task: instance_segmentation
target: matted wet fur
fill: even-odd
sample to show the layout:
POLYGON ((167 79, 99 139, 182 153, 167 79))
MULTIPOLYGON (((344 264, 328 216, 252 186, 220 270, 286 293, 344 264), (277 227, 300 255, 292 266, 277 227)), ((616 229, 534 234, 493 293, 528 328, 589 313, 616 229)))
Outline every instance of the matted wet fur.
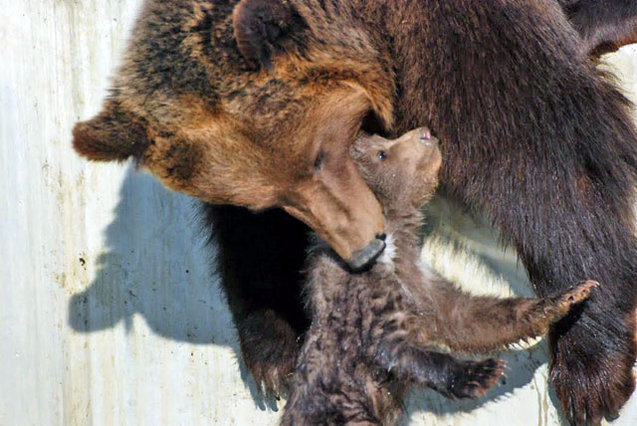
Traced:
MULTIPOLYGON (((551 328, 551 378, 565 415, 575 423, 599 423, 603 417, 613 418, 634 390, 637 253, 633 210, 637 180, 637 137, 630 113, 630 104, 586 56, 593 46, 585 43, 554 0, 371 0, 147 0, 101 113, 74 128, 74 148, 94 160, 123 160, 131 155, 169 187, 213 203, 230 203, 258 210, 279 206, 317 230, 345 259, 367 246, 384 230, 381 208, 358 174, 346 151, 360 127, 392 137, 427 123, 441 139, 445 155, 440 184, 446 194, 487 215, 516 248, 540 297, 564 290, 567 284, 590 278, 601 282, 600 291, 580 311, 551 328)), ((219 247, 223 283, 239 333, 243 356, 256 381, 272 391, 286 385, 299 346, 295 337, 308 324, 298 297, 306 228, 277 209, 257 215, 237 207, 206 206, 207 225, 219 247)), ((585 11, 601 1, 563 2, 574 25, 584 34, 609 23, 619 35, 622 0, 608 1, 603 13, 585 11), (609 22, 595 23, 580 16, 608 17, 609 22)))
POLYGON ((388 140, 378 136, 362 137, 353 144, 351 151, 365 179, 381 202, 387 219, 388 249, 381 260, 364 273, 353 274, 323 241, 318 241, 310 251, 306 295, 312 323, 306 335, 282 421, 282 425, 393 424, 402 412, 402 398, 412 384, 428 386, 450 398, 474 398, 482 395, 501 378, 505 364, 497 359, 461 360, 454 357, 454 353, 485 353, 546 333, 550 324, 564 317, 572 306, 588 298, 591 290, 597 283, 589 281, 559 296, 543 299, 479 297, 462 292, 453 284, 442 279, 420 262, 419 228, 422 224, 422 216, 418 208, 430 198, 436 186, 441 157, 436 141, 427 129, 417 129, 396 140, 388 140), (452 353, 442 352, 445 347, 452 353))

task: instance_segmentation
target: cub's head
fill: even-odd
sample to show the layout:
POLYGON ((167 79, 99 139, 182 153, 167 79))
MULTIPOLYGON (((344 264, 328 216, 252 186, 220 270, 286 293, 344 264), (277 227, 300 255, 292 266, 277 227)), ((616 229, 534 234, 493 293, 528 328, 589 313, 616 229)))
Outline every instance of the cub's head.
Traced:
POLYGON ((73 132, 75 150, 92 160, 111 161, 133 157, 169 187, 209 202, 240 205, 256 210, 279 206, 315 229, 354 269, 371 260, 383 247, 378 237, 384 232, 384 220, 379 203, 361 177, 349 154, 349 147, 362 127, 391 131, 395 88, 391 64, 346 5, 332 2, 251 0, 216 2, 205 0, 162 1, 149 0, 136 26, 123 65, 115 77, 113 90, 97 117, 77 124, 73 132))
POLYGON ((376 135, 359 137, 352 145, 350 149, 351 154, 366 182, 377 197, 387 213, 404 211, 421 206, 431 198, 438 184, 438 173, 442 159, 437 140, 426 127, 410 131, 397 139, 390 140, 376 135))

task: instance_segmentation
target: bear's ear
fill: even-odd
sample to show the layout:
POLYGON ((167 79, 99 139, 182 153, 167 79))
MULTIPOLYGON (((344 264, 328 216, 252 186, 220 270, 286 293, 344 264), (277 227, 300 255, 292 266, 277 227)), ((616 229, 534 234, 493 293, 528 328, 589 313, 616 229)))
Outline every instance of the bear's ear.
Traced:
POLYGON ((147 132, 147 128, 143 119, 125 110, 115 100, 108 100, 100 114, 90 120, 77 123, 73 129, 73 147, 79 154, 92 160, 103 161, 122 161, 132 156, 139 158, 150 143, 147 132))
POLYGON ((302 49, 303 36, 308 27, 307 23, 290 2, 286 0, 242 0, 235 7, 233 13, 233 21, 234 33, 239 50, 248 63, 253 67, 264 66, 270 69, 272 56, 290 46, 296 45, 297 48, 302 49))

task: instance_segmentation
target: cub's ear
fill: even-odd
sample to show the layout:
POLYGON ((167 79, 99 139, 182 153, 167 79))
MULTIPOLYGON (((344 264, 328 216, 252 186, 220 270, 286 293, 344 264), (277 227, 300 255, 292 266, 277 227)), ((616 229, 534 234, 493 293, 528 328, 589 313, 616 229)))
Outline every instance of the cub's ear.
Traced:
POLYGON ((122 161, 131 156, 139 158, 150 143, 147 133, 147 128, 144 120, 122 108, 115 100, 108 100, 100 114, 90 120, 77 123, 73 130, 73 147, 79 154, 92 160, 103 161, 122 161))
POLYGON ((239 50, 249 64, 256 68, 260 66, 271 68, 271 59, 276 53, 295 47, 302 50, 304 35, 308 27, 306 22, 294 7, 289 0, 242 0, 235 7, 233 13, 233 21, 234 33, 239 50))

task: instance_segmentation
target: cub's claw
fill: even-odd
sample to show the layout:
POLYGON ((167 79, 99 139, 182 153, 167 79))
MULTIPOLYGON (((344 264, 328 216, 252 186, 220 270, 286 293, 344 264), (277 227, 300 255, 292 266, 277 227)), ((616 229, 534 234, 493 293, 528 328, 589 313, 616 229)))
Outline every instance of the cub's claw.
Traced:
POLYGON ((545 300, 543 308, 546 319, 550 323, 556 322, 567 315, 573 306, 582 302, 589 298, 593 289, 599 286, 599 282, 589 280, 572 288, 561 295, 550 298, 545 300))
POLYGON ((589 298, 591 294, 592 289, 598 287, 599 283, 595 281, 589 280, 581 284, 566 292, 561 298, 560 302, 569 308, 573 305, 581 302, 589 298))

